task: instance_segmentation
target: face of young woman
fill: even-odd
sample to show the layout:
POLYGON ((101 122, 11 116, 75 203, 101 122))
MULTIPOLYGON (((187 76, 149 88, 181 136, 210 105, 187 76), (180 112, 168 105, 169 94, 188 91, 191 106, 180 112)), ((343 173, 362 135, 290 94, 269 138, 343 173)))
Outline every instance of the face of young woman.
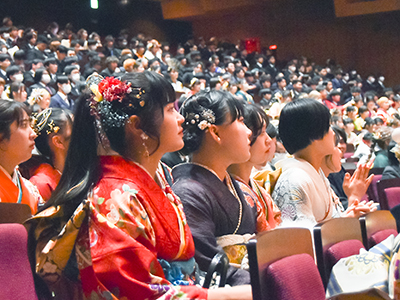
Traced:
POLYGON ((218 132, 222 148, 221 151, 221 156, 223 156, 233 164, 236 163, 242 163, 248 161, 250 158, 250 141, 251 131, 244 123, 243 118, 239 118, 241 119, 237 119, 231 123, 227 123, 222 125, 218 125, 219 129, 218 132))
POLYGON ((321 152, 327 155, 332 154, 333 154, 335 146, 334 137, 335 134, 331 128, 329 128, 329 130, 327 134, 320 140, 319 141, 319 147, 318 147, 321 152))
POLYGON ((184 121, 184 117, 175 110, 174 103, 168 103, 164 108, 164 118, 160 130, 160 143, 159 150, 164 153, 177 151, 181 149, 184 145, 183 138, 183 129, 181 125, 184 121))
POLYGON ((265 164, 273 158, 275 151, 275 143, 269 136, 266 132, 266 126, 264 125, 261 133, 253 144, 250 149, 251 156, 249 161, 255 165, 256 166, 265 166, 265 164))
POLYGON ((45 93, 39 103, 40 108, 43 110, 49 107, 50 103, 51 97, 49 93, 45 93))
POLYGON ((30 121, 28 115, 24 112, 23 120, 20 122, 19 126, 16 120, 11 124, 10 129, 10 138, 4 140, 0 142, 0 148, 2 151, 2 155, 6 156, 8 161, 16 165, 28 160, 31 156, 35 145, 35 141, 36 135, 30 126, 30 121))
POLYGON ((330 170, 330 173, 336 173, 340 171, 341 169, 341 160, 342 154, 341 150, 337 147, 335 147, 334 150, 333 154, 326 157, 324 162, 329 170, 330 170))

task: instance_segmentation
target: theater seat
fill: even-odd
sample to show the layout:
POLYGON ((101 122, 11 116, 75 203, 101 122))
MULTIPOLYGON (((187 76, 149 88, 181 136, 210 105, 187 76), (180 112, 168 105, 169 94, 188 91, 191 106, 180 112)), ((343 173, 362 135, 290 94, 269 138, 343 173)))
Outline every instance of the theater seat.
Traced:
POLYGON ((10 299, 37 300, 33 277, 27 254, 27 233, 25 227, 20 224, 0 224, 0 299, 10 299))

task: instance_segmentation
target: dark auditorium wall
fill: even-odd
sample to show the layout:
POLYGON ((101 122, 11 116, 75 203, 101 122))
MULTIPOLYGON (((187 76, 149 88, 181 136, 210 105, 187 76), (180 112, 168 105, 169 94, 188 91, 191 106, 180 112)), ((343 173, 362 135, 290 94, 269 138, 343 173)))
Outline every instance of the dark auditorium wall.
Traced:
POLYGON ((192 19, 193 32, 196 37, 202 36, 208 38, 212 36, 225 37, 234 43, 238 39, 259 37, 263 46, 278 44, 278 59, 289 59, 294 55, 304 55, 313 59, 319 64, 323 64, 327 58, 333 58, 343 66, 356 69, 364 76, 370 72, 374 73, 382 72, 386 78, 388 84, 400 84, 400 33, 398 29, 400 24, 400 12, 396 12, 346 18, 335 18, 333 2, 317 0, 302 1, 290 0, 278 0, 280 1, 260 2, 258 6, 245 8, 227 13, 220 12, 206 16, 200 16, 192 19))
POLYGON ((163 16, 160 3, 156 1, 140 0, 129 0, 127 5, 122 5, 120 0, 99 0, 99 10, 94 10, 90 8, 90 0, 37 0, 33 1, 23 0, 0 0, 0 20, 5 16, 11 16, 15 25, 31 26, 40 32, 44 31, 50 22, 56 21, 62 30, 66 24, 70 22, 74 25, 75 32, 83 27, 89 32, 96 31, 103 37, 109 34, 117 37, 121 29, 126 28, 130 30, 131 36, 140 32, 153 37, 161 41, 168 41, 171 43, 183 43, 192 32, 190 22, 175 20, 163 20, 163 16))

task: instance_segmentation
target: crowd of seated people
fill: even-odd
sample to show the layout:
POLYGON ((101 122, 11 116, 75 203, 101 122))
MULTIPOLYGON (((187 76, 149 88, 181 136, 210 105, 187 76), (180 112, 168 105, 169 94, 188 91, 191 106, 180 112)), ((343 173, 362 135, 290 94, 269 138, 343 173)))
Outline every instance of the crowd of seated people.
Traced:
POLYGON ((26 203, 31 207, 33 218, 28 221, 31 229, 29 244, 33 269, 37 277, 37 291, 44 299, 52 294, 78 299, 99 294, 122 299, 136 299, 176 297, 202 299, 250 299, 250 278, 242 244, 259 233, 281 226, 312 226, 319 222, 338 217, 357 217, 375 210, 375 203, 361 200, 373 178, 367 173, 372 166, 382 168, 398 162, 391 157, 391 133, 400 123, 400 90, 385 88, 383 76, 368 75, 364 81, 355 69, 348 71, 329 58, 321 67, 304 57, 278 61, 274 50, 267 49, 261 53, 248 53, 244 47, 215 39, 192 41, 178 46, 174 53, 168 44, 140 34, 133 37, 124 29, 117 38, 109 35, 103 39, 95 32, 89 34, 85 29, 75 31, 70 23, 61 31, 56 23, 51 23, 46 31, 38 34, 34 28, 17 28, 5 17, 0 35, 0 202, 26 203), (206 290, 198 286, 215 254, 225 251, 231 263, 226 282, 235 288, 206 290), (344 171, 341 162, 351 156, 359 163, 352 177, 344 171))

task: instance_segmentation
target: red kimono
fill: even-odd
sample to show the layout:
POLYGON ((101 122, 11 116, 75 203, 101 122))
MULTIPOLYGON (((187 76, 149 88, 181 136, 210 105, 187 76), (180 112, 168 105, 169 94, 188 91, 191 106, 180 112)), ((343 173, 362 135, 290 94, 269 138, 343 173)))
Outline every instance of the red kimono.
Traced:
POLYGON ((79 277, 81 284, 80 292, 75 292, 73 298, 77 299, 79 293, 88 299, 207 299, 207 290, 190 284, 190 279, 183 274, 177 278, 172 278, 176 268, 172 270, 167 267, 174 268, 174 264, 191 265, 194 254, 194 243, 179 199, 173 194, 164 177, 161 168, 157 172, 158 185, 150 175, 141 167, 118 156, 103 156, 101 160, 101 173, 100 180, 94 189, 89 201, 84 201, 78 208, 75 213, 63 228, 57 238, 51 240, 43 234, 44 243, 41 243, 41 227, 44 231, 58 215, 62 215, 62 208, 52 207, 34 217, 39 223, 35 231, 37 235, 36 272, 46 281, 50 288, 66 284, 58 284, 74 248, 79 271, 79 277), (174 285, 166 279, 167 275, 170 280, 180 285, 174 285))
POLYGON ((42 197, 44 201, 48 201, 52 193, 57 186, 61 177, 61 173, 49 164, 45 163, 41 163, 39 167, 35 169, 32 176, 29 180, 38 188, 39 192, 42 197))

